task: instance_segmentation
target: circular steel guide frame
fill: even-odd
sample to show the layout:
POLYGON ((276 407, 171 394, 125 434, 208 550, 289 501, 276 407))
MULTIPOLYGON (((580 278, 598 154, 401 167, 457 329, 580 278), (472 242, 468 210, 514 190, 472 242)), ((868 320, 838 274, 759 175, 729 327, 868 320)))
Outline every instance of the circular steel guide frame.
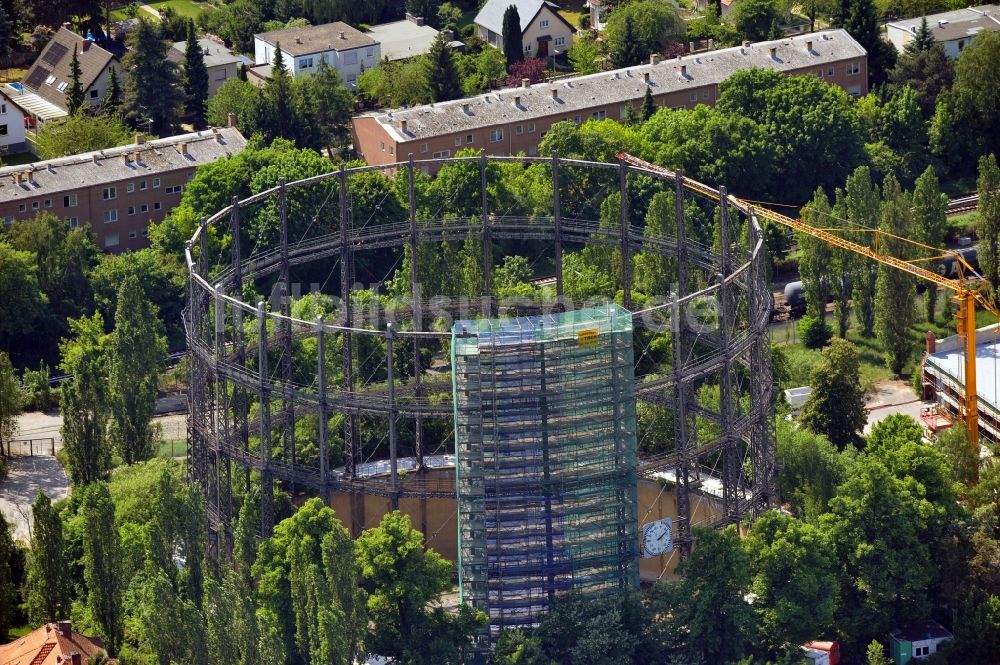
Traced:
MULTIPOLYGON (((776 502, 776 471, 771 417, 773 393, 768 330, 772 296, 767 285, 763 231, 753 210, 727 194, 672 172, 658 173, 624 163, 599 163, 565 159, 480 156, 345 169, 274 187, 232 204, 201 222, 185 248, 188 296, 184 316, 190 371, 189 406, 189 476, 205 493, 211 525, 223 548, 231 547, 234 470, 247 490, 254 471, 261 482, 261 534, 269 534, 274 525, 273 486, 276 481, 329 496, 334 491, 384 496, 395 506, 401 498, 455 497, 454 482, 431 475, 399 472, 401 447, 410 451, 418 470, 454 449, 450 377, 445 346, 451 334, 439 320, 564 310, 580 303, 566 303, 562 261, 566 248, 597 248, 614 262, 623 306, 634 314, 637 401, 665 410, 673 423, 673 439, 659 452, 639 457, 639 477, 661 477, 673 483, 678 514, 674 541, 683 557, 689 553, 696 504, 704 500, 715 506, 705 526, 722 526, 768 509, 776 502), (312 287, 334 295, 356 292, 355 270, 376 252, 398 254, 403 247, 411 259, 408 298, 380 315, 360 311, 359 298, 338 299, 333 316, 305 321, 291 316, 292 297, 303 290, 291 273, 322 267, 326 280, 312 287), (521 302, 515 308, 490 296, 498 245, 514 242, 534 249, 554 265, 556 305, 521 302), (419 284, 423 245, 471 241, 481 253, 482 298, 464 299, 428 297, 419 284), (662 258, 657 269, 669 273, 669 292, 636 306, 631 299, 637 256, 662 258), (443 199, 425 201, 414 184, 443 168, 465 189, 460 198, 450 181, 443 199), (672 207, 670 233, 647 232, 645 214, 655 196, 672 207), (534 194, 496 191, 500 168, 532 174, 534 194), (696 240, 697 220, 715 220, 712 244, 696 240), (304 366, 297 352, 306 344, 327 361, 304 366), (245 294, 271 287, 271 303, 244 301, 245 294), (654 368, 641 366, 656 347, 668 349, 654 368), (312 418, 307 440, 297 440, 295 425, 312 418), (373 459, 388 460, 387 473, 369 475, 373 459)), ((644 430, 640 416, 639 447, 660 435, 644 430)), ((351 516, 352 531, 364 524, 364 515, 351 516)))

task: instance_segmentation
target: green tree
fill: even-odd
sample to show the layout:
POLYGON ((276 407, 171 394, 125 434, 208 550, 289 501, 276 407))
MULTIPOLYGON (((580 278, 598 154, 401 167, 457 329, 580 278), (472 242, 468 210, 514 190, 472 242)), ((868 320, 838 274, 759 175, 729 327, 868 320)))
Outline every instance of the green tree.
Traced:
MULTIPOLYGON (((833 277, 832 270, 833 249, 828 243, 808 235, 800 233, 797 238, 800 250, 799 269, 805 291, 808 311, 825 325, 827 304, 833 292, 833 277)), ((828 228, 831 214, 831 208, 823 189, 818 187, 804 214, 804 223, 817 228, 828 228)))
MULTIPOLYGON (((20 385, 9 356, 6 352, 0 352, 0 457, 9 454, 8 442, 12 440, 18 430, 18 417, 22 410, 22 399, 20 385)), ((0 538, 5 534, 0 533, 0 538)))
POLYGON ((126 594, 125 604, 126 610, 125 635, 129 645, 122 653, 123 659, 130 655, 129 661, 143 662, 160 665, 183 663, 191 665, 207 665, 204 629, 201 613, 191 600, 186 601, 178 595, 170 579, 163 570, 148 561, 145 568, 135 576, 126 594))
POLYGON ((111 66, 109 70, 109 75, 107 88, 99 106, 99 114, 107 118, 120 118, 123 94, 117 71, 117 67, 111 66))
POLYGON ((864 426, 866 419, 864 396, 859 377, 860 361, 856 346, 845 340, 836 337, 822 353, 822 359, 813 369, 809 377, 812 391, 803 408, 801 422, 812 431, 825 436, 840 449, 859 441, 858 434, 864 426))
MULTIPOLYGON (((875 326, 876 338, 884 351, 888 367, 897 376, 902 373, 913 350, 909 329, 914 322, 914 306, 915 285, 912 276, 894 267, 879 263, 876 285, 875 308, 875 326)), ((899 256, 906 250, 901 241, 895 238, 909 238, 912 234, 911 205, 910 196, 902 191, 894 177, 888 176, 883 188, 884 203, 879 229, 885 233, 881 238, 882 250, 890 255, 899 256)))
POLYGON ((19 595, 11 564, 16 552, 16 546, 12 536, 12 527, 7 521, 4 515, 0 512, 0 640, 6 642, 9 630, 14 627, 19 595))
POLYGON ((224 8, 225 12, 219 34, 228 42, 232 43, 239 52, 252 54, 254 47, 254 34, 258 32, 264 17, 262 5, 254 0, 236 0, 224 8))
POLYGON ((520 17, 516 6, 512 4, 508 6, 504 13, 502 27, 503 49, 508 67, 524 59, 524 52, 522 40, 522 34, 520 17))
POLYGON ((85 488, 80 508, 85 526, 83 533, 83 557, 84 579, 87 590, 87 605, 93 618, 100 628, 100 634, 110 654, 116 656, 122 643, 123 637, 122 577, 120 545, 120 539, 115 523, 114 505, 107 485, 103 483, 95 483, 85 488))
POLYGON ((596 73, 601 70, 602 46, 595 36, 589 33, 583 33, 576 36, 567 54, 570 63, 577 74, 584 75, 596 73))
POLYGON ((15 31, 14 24, 6 9, 0 4, 0 62, 5 61, 9 57, 12 52, 12 43, 15 37, 15 31))
POLYGON ((647 121, 656 113, 657 108, 651 92, 651 88, 647 86, 645 91, 641 109, 641 116, 642 120, 647 121))
POLYGON ((777 456, 780 462, 779 484, 783 501, 787 502, 796 516, 812 521, 828 511, 829 502, 836 494, 837 487, 847 478, 847 465, 844 458, 827 438, 803 428, 795 428, 786 424, 779 424, 776 433, 777 456))
POLYGON ((760 654, 775 659, 790 645, 796 647, 829 631, 833 627, 834 613, 839 592, 838 565, 831 543, 820 528, 776 512, 767 512, 754 522, 744 543, 749 554, 752 573, 751 592, 756 596, 752 605, 760 632, 760 654))
POLYGON ((520 629, 502 630, 497 639, 494 651, 494 665, 550 665, 551 661, 545 654, 537 636, 520 629))
POLYGON ((327 63, 325 57, 321 57, 316 72, 303 80, 303 86, 307 86, 316 100, 315 124, 320 130, 319 143, 321 147, 326 148, 328 156, 333 156, 334 148, 339 148, 347 142, 350 131, 350 119, 354 101, 351 92, 345 87, 338 71, 327 63))
POLYGON ((185 99, 184 107, 187 115, 196 129, 205 127, 208 96, 208 74, 204 59, 204 55, 198 43, 194 22, 189 19, 187 24, 185 52, 182 70, 185 99))
POLYGON ((62 521, 48 496, 40 491, 32 505, 33 520, 31 544, 26 573, 26 605, 30 621, 35 625, 69 617, 71 585, 68 563, 65 556, 62 521))
MULTIPOLYGON (((881 205, 878 189, 872 183, 869 168, 861 165, 847 179, 844 201, 847 220, 850 225, 872 229, 878 225, 881 205)), ((877 271, 877 262, 858 258, 854 263, 852 274, 854 308, 857 319, 861 326, 861 334, 866 337, 870 337, 874 334, 875 322, 875 291, 877 271)), ((856 234, 855 241, 865 244, 871 243, 871 234, 856 234)))
POLYGON ((462 19, 462 12, 461 8, 449 2, 443 2, 438 8, 436 16, 438 30, 450 30, 454 32, 458 30, 462 19))
POLYGON ((443 33, 438 33, 424 61, 427 69, 427 80, 432 100, 438 102, 451 100, 462 96, 461 82, 455 61, 453 52, 443 33))
POLYGON ((485 621, 485 617, 476 614, 467 606, 462 606, 457 616, 447 614, 439 607, 430 607, 431 602, 451 586, 451 565, 434 551, 423 547, 421 534, 412 528, 409 517, 397 512, 390 512, 384 517, 378 527, 364 531, 356 542, 356 559, 361 572, 362 586, 368 593, 367 608, 371 628, 365 642, 368 651, 405 663, 420 664, 459 662, 458 655, 473 631, 485 621))
POLYGON ((65 95, 67 110, 70 115, 76 114, 81 108, 84 101, 84 94, 81 83, 82 72, 78 55, 78 49, 75 44, 70 64, 70 85, 65 95))
POLYGON ((520 662, 565 663, 577 665, 623 665, 642 661, 646 651, 644 630, 650 622, 637 594, 622 593, 602 598, 587 598, 578 593, 570 592, 557 597, 544 616, 534 634, 547 659, 543 660, 534 654, 533 644, 529 641, 523 644, 520 662))
POLYGON ((44 124, 38 132, 36 140, 36 148, 41 159, 51 159, 62 156, 126 145, 132 142, 133 134, 118 119, 105 117, 92 117, 80 114, 76 114, 59 121, 51 121, 44 124))
POLYGON ((970 445, 964 423, 958 419, 953 426, 938 434, 935 442, 939 449, 947 456, 951 463, 955 478, 965 484, 971 484, 977 480, 979 461, 977 451, 970 445))
POLYGON ((865 650, 866 658, 866 665, 893 665, 893 660, 886 655, 884 646, 875 638, 868 645, 865 650))
POLYGON ((130 74, 125 84, 123 107, 129 124, 140 128, 148 126, 153 133, 163 135, 170 131, 175 123, 177 110, 181 102, 176 65, 167 58, 167 44, 161 40, 157 29, 147 20, 140 18, 138 25, 128 38, 129 50, 121 64, 130 74))
POLYGON ((658 616, 669 617, 662 623, 666 632, 685 636, 680 644, 666 650, 670 659, 677 662, 706 663, 722 663, 736 661, 746 656, 755 633, 755 619, 752 608, 745 600, 751 584, 750 560, 734 527, 730 526, 722 531, 694 529, 696 544, 690 557, 678 567, 683 576, 678 583, 660 582, 653 588, 652 609, 658 616))
POLYGON ((109 400, 114 424, 111 437, 116 449, 127 465, 152 457, 156 434, 152 421, 155 411, 159 371, 166 353, 166 347, 161 325, 154 305, 148 301, 136 277, 130 275, 121 285, 118 292, 114 331, 107 350, 109 400))
POLYGON ((895 61, 895 48, 888 42, 881 39, 878 17, 873 0, 850 0, 850 10, 843 24, 844 28, 858 41, 868 54, 868 76, 871 84, 879 84, 885 81, 887 72, 891 69, 895 61))
POLYGON ((940 94, 950 88, 954 79, 954 62, 946 56, 943 47, 935 42, 930 50, 921 50, 911 53, 905 51, 889 74, 889 81, 892 87, 908 86, 914 90, 916 99, 926 121, 930 120, 935 113, 935 105, 940 94))
POLYGON ((62 360, 60 367, 74 378, 63 383, 61 390, 62 433, 70 478, 74 485, 84 485, 103 479, 111 467, 111 454, 107 439, 107 425, 109 417, 105 351, 106 341, 103 329, 103 319, 100 313, 70 321, 70 329, 74 336, 73 340, 65 340, 60 345, 62 360))
POLYGON ((1000 284, 1000 168, 995 155, 991 154, 979 158, 979 173, 977 184, 979 199, 977 209, 980 221, 977 231, 979 236, 978 257, 982 274, 988 284, 993 285, 994 291, 1000 284))
MULTIPOLYGON (((949 230, 946 214, 948 202, 948 197, 940 191, 938 179, 933 167, 929 165, 926 170, 917 178, 912 198, 913 212, 913 225, 920 242, 931 247, 938 248, 943 247, 949 230)), ((925 317, 928 322, 933 322, 936 316, 937 298, 937 285, 929 282, 926 286, 925 297, 925 317)))
POLYGON ((685 33, 683 21, 679 17, 673 5, 655 0, 640 0, 617 7, 609 16, 604 36, 612 62, 619 67, 632 66, 648 62, 650 54, 661 51, 671 39, 683 38, 685 33))
POLYGON ((43 317, 47 299, 39 288, 35 263, 33 253, 16 250, 4 237, 0 237, 0 348, 10 349, 12 340, 25 337, 32 334, 43 317))
POLYGON ((927 17, 923 16, 919 27, 911 40, 907 42, 904 47, 903 54, 909 56, 921 52, 926 52, 932 49, 936 43, 935 39, 929 28, 927 17))
POLYGON ((742 0, 734 6, 729 18, 744 40, 756 42, 778 38, 781 34, 780 25, 781 15, 773 0, 742 0))
POLYGON ((966 158, 967 165, 964 170, 971 170, 972 160, 982 155, 1000 153, 1000 69, 994 65, 1000 60, 1000 32, 982 31, 962 53, 955 64, 955 78, 948 100, 954 115, 954 128, 960 154, 966 158))

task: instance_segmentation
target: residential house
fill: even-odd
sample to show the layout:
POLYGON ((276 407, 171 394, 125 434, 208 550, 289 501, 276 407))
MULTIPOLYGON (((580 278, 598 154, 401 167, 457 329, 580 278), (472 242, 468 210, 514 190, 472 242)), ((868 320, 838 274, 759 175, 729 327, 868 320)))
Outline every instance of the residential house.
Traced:
POLYGON ((896 665, 906 665, 913 660, 921 660, 937 652, 941 643, 953 638, 952 634, 935 621, 929 620, 911 624, 901 629, 897 629, 890 634, 890 653, 896 665))
POLYGON ((85 102, 93 106, 99 105, 106 91, 111 69, 116 67, 120 84, 124 84, 124 76, 120 63, 114 55, 96 44, 92 39, 81 37, 64 25, 55 34, 29 69, 21 84, 24 90, 35 95, 64 111, 68 110, 66 95, 71 84, 70 66, 75 48, 81 70, 81 84, 85 102))
POLYGON ((503 18, 508 7, 512 5, 517 8, 522 36, 522 41, 525 57, 549 57, 566 52, 572 44, 575 28, 568 21, 558 14, 558 6, 546 0, 487 0, 486 4, 481 8, 474 20, 480 38, 492 46, 502 49, 504 44, 503 29, 503 18))
MULTIPOLYGON (((1000 31, 1000 6, 993 4, 950 11, 926 16, 929 29, 935 40, 942 45, 947 56, 952 59, 957 58, 963 49, 968 46, 976 35, 984 31, 1000 31)), ((906 45, 918 32, 924 16, 902 21, 889 22, 886 26, 886 33, 890 42, 901 52, 906 45)))
MULTIPOLYGON (((392 22, 372 26, 366 31, 379 45, 382 59, 393 61, 409 59, 425 54, 429 51, 439 32, 425 23, 424 19, 407 13, 404 20, 392 22)), ((461 41, 455 41, 450 31, 445 31, 451 47, 455 49, 465 48, 461 41)))
MULTIPOLYGON (((254 35, 255 65, 273 65, 280 45, 285 66, 293 77, 315 72, 324 57, 328 65, 338 70, 346 84, 354 86, 361 71, 377 66, 381 58, 380 45, 373 37, 343 22, 335 22, 316 26, 294 27, 254 35)), ((262 75, 270 77, 266 68, 262 75)))
POLYGON ((407 160, 410 154, 415 159, 445 158, 462 148, 480 149, 491 155, 537 155, 539 142, 554 123, 567 120, 580 124, 588 119, 626 119, 630 107, 638 113, 648 88, 657 106, 675 108, 692 108, 700 104, 715 105, 720 84, 733 72, 756 67, 770 69, 792 75, 811 75, 842 88, 855 97, 867 94, 867 53, 843 28, 662 60, 654 54, 648 64, 536 84, 524 79, 521 85, 464 99, 356 116, 353 120, 353 140, 356 152, 370 165, 386 165, 407 160))
MULTIPOLYGON (((240 57, 232 53, 220 40, 205 36, 197 40, 198 45, 202 52, 208 76, 208 98, 212 99, 224 82, 238 77, 239 67, 242 61, 240 57)), ((186 53, 187 41, 181 41, 173 44, 168 52, 168 59, 182 66, 186 53)))
POLYGON ((238 153, 244 149, 246 140, 235 127, 235 116, 230 116, 230 126, 147 141, 138 133, 134 144, 27 164, 0 168, 0 214, 6 227, 45 211, 66 219, 71 228, 86 224, 94 231, 98 247, 113 253, 147 247, 149 224, 160 222, 176 206, 187 183, 193 178, 197 167, 238 153))
POLYGON ((0 646, 0 665, 86 665, 99 655, 107 656, 101 641, 96 638, 90 638, 73 631, 71 621, 61 621, 54 623, 48 623, 27 634, 9 643, 0 646))
POLYGON ((24 152, 27 148, 25 129, 25 117, 21 110, 4 91, 0 91, 0 154, 8 154, 24 152))

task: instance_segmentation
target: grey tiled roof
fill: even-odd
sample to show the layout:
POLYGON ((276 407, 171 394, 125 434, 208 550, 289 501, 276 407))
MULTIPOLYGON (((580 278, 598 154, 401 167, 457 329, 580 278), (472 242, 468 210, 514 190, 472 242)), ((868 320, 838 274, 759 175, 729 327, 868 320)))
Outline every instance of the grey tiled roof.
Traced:
POLYGON ((153 176, 166 172, 199 166, 241 152, 247 141, 236 128, 222 128, 217 130, 207 130, 92 152, 58 158, 30 164, 0 168, 0 202, 32 198, 47 194, 55 194, 146 175, 153 176), (31 172, 30 181, 18 183, 18 173, 31 172), (182 154, 180 147, 182 143, 186 145, 187 155, 182 154), (136 162, 133 155, 138 152, 140 158, 136 162))
MULTIPOLYGON (((222 66, 241 62, 241 59, 231 52, 225 46, 207 38, 199 38, 197 42, 202 51, 206 67, 210 68, 218 66, 222 66)), ((173 44, 168 52, 168 59, 175 62, 181 62, 184 58, 186 51, 186 41, 181 41, 173 44)))
POLYGON ((23 84, 27 89, 63 109, 67 108, 65 93, 57 90, 61 83, 70 84, 70 68, 74 47, 77 48, 79 62, 81 69, 81 87, 85 92, 111 62, 117 62, 114 55, 92 42, 87 43, 84 51, 84 38, 63 26, 55 34, 26 73, 23 84), (45 83, 50 77, 54 77, 50 84, 45 83))
MULTIPOLYGON (((1000 31, 1000 7, 996 5, 983 5, 930 15, 926 16, 930 32, 936 41, 943 42, 973 36, 982 30, 993 31, 1000 31)), ((921 24, 922 16, 913 19, 892 22, 886 25, 914 34, 921 24)))
POLYGON ((641 99, 645 94, 644 74, 649 74, 653 94, 658 95, 720 83, 736 71, 755 67, 783 71, 791 71, 867 55, 866 51, 844 30, 836 29, 665 60, 655 65, 650 64, 522 87, 504 89, 466 99, 371 114, 397 141, 413 141, 478 128, 557 115, 569 115, 592 108, 641 99), (401 120, 407 120, 406 136, 401 131, 401 120), (520 105, 515 107, 514 96, 520 97, 520 105), (807 53, 807 42, 812 42, 812 51, 807 53), (770 48, 776 48, 775 57, 771 56, 770 48), (681 75, 682 67, 686 67, 686 76, 681 75))
POLYGON ((371 26, 368 31, 369 35, 380 44, 381 57, 392 61, 419 56, 429 51, 439 31, 427 25, 418 25, 413 21, 404 18, 404 20, 371 26))
POLYGON ((343 22, 334 22, 316 26, 296 27, 256 34, 255 37, 275 46, 279 41, 282 50, 293 56, 301 56, 335 50, 344 50, 373 45, 377 43, 372 37, 343 22))
POLYGON ((482 7, 474 19, 474 23, 482 26, 498 34, 502 34, 503 18, 508 7, 513 5, 517 8, 522 34, 526 29, 531 21, 537 14, 543 5, 548 5, 553 12, 558 11, 558 6, 545 0, 487 0, 486 4, 482 7))

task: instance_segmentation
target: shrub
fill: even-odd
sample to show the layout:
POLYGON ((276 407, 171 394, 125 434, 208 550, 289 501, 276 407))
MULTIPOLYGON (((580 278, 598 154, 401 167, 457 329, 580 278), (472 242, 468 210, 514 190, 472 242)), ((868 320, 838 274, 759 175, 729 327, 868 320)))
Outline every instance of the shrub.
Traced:
POLYGON ((798 332, 803 343, 807 348, 814 349, 819 349, 823 347, 828 343, 832 336, 832 329, 819 317, 811 315, 806 315, 798 322, 798 332))

